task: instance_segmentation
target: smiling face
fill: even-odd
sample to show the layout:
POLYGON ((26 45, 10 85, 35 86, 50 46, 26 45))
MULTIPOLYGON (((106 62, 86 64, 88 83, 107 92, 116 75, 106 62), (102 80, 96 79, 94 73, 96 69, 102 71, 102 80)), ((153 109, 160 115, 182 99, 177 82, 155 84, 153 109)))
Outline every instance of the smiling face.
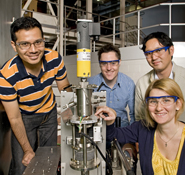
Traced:
MULTIPOLYGON (((152 119, 159 124, 167 124, 165 123, 175 122, 176 111, 180 109, 181 105, 181 101, 178 99, 177 101, 170 105, 166 106, 161 105, 160 101, 156 106, 148 106, 149 113, 152 119)), ((170 96, 165 91, 157 89, 152 89, 149 94, 149 97, 166 96, 170 96)))
MULTIPOLYGON (((147 58, 147 61, 151 67, 155 69, 156 73, 159 72, 168 72, 168 75, 171 71, 172 67, 171 57, 172 58, 174 52, 174 48, 175 47, 171 46, 168 51, 167 49, 162 55, 158 56, 155 54, 151 54, 151 57, 147 58)), ((164 47, 163 45, 159 43, 159 41, 155 38, 151 39, 146 42, 146 47, 145 51, 150 51, 164 47)))
POLYGON ((33 66, 35 66, 41 64, 42 61, 41 60, 44 53, 45 46, 36 48, 32 43, 31 47, 27 50, 24 50, 19 47, 16 43, 20 43, 25 42, 33 43, 38 40, 43 38, 40 30, 38 27, 36 27, 28 30, 23 29, 19 30, 15 33, 17 39, 15 44, 12 40, 11 43, 11 44, 13 48, 18 54, 22 60, 25 66, 25 67, 29 68, 33 66))
MULTIPOLYGON (((119 69, 121 62, 121 60, 119 63, 115 65, 109 64, 109 63, 104 66, 101 66, 100 64, 100 68, 104 78, 105 82, 108 84, 114 85, 116 82, 119 70, 119 69)), ((118 59, 115 52, 113 51, 106 53, 102 53, 101 56, 100 61, 109 61, 118 60, 118 59)))

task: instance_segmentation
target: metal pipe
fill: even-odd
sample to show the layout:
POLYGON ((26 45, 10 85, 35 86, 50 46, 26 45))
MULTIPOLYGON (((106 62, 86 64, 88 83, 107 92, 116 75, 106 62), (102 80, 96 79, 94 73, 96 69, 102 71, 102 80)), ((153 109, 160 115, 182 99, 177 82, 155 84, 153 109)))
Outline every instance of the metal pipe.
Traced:
POLYGON ((64 0, 60 0, 60 16, 59 20, 60 28, 60 50, 59 48, 60 52, 60 54, 63 58, 63 9, 64 5, 62 4, 64 4, 64 0))
MULTIPOLYGON (((184 26, 185 24, 185 23, 171 23, 171 26, 184 26)), ((160 24, 160 26, 169 26, 169 24, 160 24)))
POLYGON ((115 45, 115 17, 113 20, 113 45, 115 45))
POLYGON ((171 5, 169 5, 169 36, 171 39, 171 14, 172 16, 171 11, 171 5))
MULTIPOLYGON (((87 170, 88 171, 84 170, 87 169, 87 142, 86 137, 83 136, 83 169, 85 169, 81 171, 81 175, 89 175, 89 171, 87 170)), ((84 134, 87 134, 87 129, 86 124, 83 124, 83 130, 84 134)))
POLYGON ((140 43, 140 11, 138 11, 138 46, 140 43))
POLYGON ((95 52, 95 41, 93 41, 93 52, 95 52))
POLYGON ((75 125, 73 125, 72 128, 72 150, 73 160, 75 160, 75 148, 74 150, 75 144, 75 125))
POLYGON ((66 56, 66 34, 67 26, 66 15, 67 11, 66 13, 66 6, 64 12, 65 20, 64 18, 65 24, 64 22, 65 26, 65 29, 64 36, 63 36, 65 40, 64 43, 65 43, 64 46, 64 56, 66 56))
POLYGON ((183 3, 173 2, 175 3, 160 3, 160 5, 185 5, 185 3, 181 2, 183 3))
MULTIPOLYGON (((86 137, 83 137, 83 158, 84 168, 87 168, 87 142, 86 137)), ((83 128, 84 134, 87 134, 87 129, 85 124, 84 123, 83 128)))

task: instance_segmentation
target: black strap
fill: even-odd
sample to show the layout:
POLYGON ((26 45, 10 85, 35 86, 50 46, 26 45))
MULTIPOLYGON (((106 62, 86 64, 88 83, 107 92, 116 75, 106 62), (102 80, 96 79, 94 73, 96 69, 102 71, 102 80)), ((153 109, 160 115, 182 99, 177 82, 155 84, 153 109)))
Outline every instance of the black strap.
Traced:
POLYGON ((62 90, 65 90, 73 85, 71 84, 67 86, 62 90))
POLYGON ((104 85, 103 81, 98 88, 97 91, 101 90, 99 89, 104 85))

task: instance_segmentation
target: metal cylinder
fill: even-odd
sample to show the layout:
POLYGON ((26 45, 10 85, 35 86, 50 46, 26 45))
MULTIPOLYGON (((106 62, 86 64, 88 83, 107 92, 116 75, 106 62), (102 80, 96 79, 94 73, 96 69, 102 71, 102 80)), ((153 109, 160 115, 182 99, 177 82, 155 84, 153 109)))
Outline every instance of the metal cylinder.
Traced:
POLYGON ((115 127, 121 127, 121 117, 116 117, 115 123, 115 127))
POLYGON ((73 160, 77 159, 75 157, 75 152, 74 147, 76 146, 75 143, 75 125, 72 125, 72 142, 73 150, 72 148, 73 160))
MULTIPOLYGON (((83 175, 88 175, 89 173, 89 171, 86 171, 87 167, 87 150, 86 146, 87 142, 86 137, 83 137, 83 165, 85 170, 83 170, 81 171, 83 175)), ((87 134, 87 129, 85 123, 83 126, 83 130, 84 134, 87 134)))
POLYGON ((91 75, 91 55, 90 44, 89 27, 89 22, 93 22, 89 20, 78 20, 77 23, 77 42, 78 40, 77 45, 77 77, 90 77, 91 75))
POLYGON ((80 88, 81 89, 76 89, 77 101, 77 115, 80 116, 88 116, 92 115, 91 97, 92 95, 92 89, 80 88))

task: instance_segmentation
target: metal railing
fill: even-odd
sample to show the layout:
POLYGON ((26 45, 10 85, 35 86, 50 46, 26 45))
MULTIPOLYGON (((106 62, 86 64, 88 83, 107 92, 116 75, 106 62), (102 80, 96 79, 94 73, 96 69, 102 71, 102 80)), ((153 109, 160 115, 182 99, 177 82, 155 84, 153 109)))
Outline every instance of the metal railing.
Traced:
MULTIPOLYGON (((184 26, 185 24, 185 23, 172 23, 172 6, 180 6, 185 5, 185 3, 161 3, 156 5, 155 5, 141 9, 122 15, 117 16, 112 18, 110 18, 103 16, 98 15, 100 14, 91 13, 94 20, 94 22, 98 22, 102 23, 107 24, 111 21, 112 26, 102 26, 101 24, 101 31, 105 32, 101 34, 100 39, 96 44, 94 44, 95 47, 101 44, 108 42, 110 42, 119 46, 120 46, 121 42, 121 35, 124 35, 125 44, 126 42, 125 46, 134 45, 140 45, 142 41, 142 40, 145 36, 144 30, 154 28, 154 27, 165 26, 169 27, 169 35, 171 38, 172 26, 184 26), (147 26, 142 27, 141 22, 141 16, 145 11, 150 9, 154 9, 161 6, 168 6, 169 10, 167 11, 166 9, 165 13, 168 13, 169 18, 169 22, 165 23, 158 23, 153 25, 147 26), (122 18, 128 19, 131 16, 136 16, 137 20, 136 24, 131 26, 128 22, 119 20, 122 18), (123 24, 125 25, 125 29, 121 31, 119 27, 123 24)), ((76 17, 80 17, 85 19, 87 12, 86 11, 65 6, 65 11, 67 15, 67 8, 71 8, 76 13, 76 17), (79 16, 77 15, 82 14, 79 16)), ((65 37, 65 41, 64 45, 68 45, 71 43, 67 41, 67 37, 69 36, 70 31, 76 32, 76 30, 75 25, 72 29, 70 28, 64 32, 65 37)), ((67 18, 65 15, 65 22, 70 21, 76 22, 77 18, 70 19, 69 15, 67 18)), ((156 12, 156 17, 160 18, 159 17, 156 12)), ((94 51, 96 50, 95 48, 94 51)))
MULTIPOLYGON (((92 16, 93 22, 98 22, 105 25, 101 25, 101 33, 100 40, 92 44, 93 51, 99 50, 97 49, 106 43, 113 43, 119 47, 123 47, 123 38, 124 40, 124 46, 139 45, 142 43, 142 40, 145 36, 145 30, 150 29, 157 27, 168 27, 169 34, 170 38, 172 34, 172 26, 185 26, 185 23, 176 23, 172 22, 173 11, 172 6, 184 6, 185 3, 162 3, 141 9, 128 13, 114 17, 110 18, 95 13, 91 13, 81 9, 73 7, 68 6, 64 6, 62 10, 63 14, 64 14, 63 19, 63 43, 59 42, 61 33, 60 29, 59 24, 61 20, 61 15, 59 15, 59 11, 61 11, 60 6, 61 1, 58 0, 59 3, 53 3, 48 0, 38 0, 44 2, 45 2, 50 10, 50 14, 46 14, 46 19, 50 16, 54 18, 56 25, 54 30, 54 36, 52 36, 52 41, 49 33, 48 38, 48 44, 53 44, 53 49, 57 48, 59 44, 63 44, 64 55, 66 55, 66 51, 71 45, 75 46, 77 42, 76 29, 76 23, 77 19, 81 18, 86 19, 89 14, 92 16), (141 17, 143 13, 150 9, 156 9, 160 7, 168 6, 168 9, 164 12, 167 17, 168 15, 168 22, 157 23, 152 25, 143 26, 141 17), (134 24, 130 24, 127 19, 128 19, 132 16, 136 19, 134 24), (56 15, 53 9, 54 5, 58 9, 56 15), (120 30, 120 26, 124 26, 124 29, 120 30)), ((22 10, 22 16, 26 12, 30 12, 38 14, 40 12, 36 12, 28 10, 28 6, 31 1, 32 0, 28 0, 22 10)), ((156 19, 161 17, 157 15, 156 11, 156 19)), ((45 24, 41 24, 45 27, 49 27, 45 24)), ((48 20, 42 19, 48 21, 48 20)))

